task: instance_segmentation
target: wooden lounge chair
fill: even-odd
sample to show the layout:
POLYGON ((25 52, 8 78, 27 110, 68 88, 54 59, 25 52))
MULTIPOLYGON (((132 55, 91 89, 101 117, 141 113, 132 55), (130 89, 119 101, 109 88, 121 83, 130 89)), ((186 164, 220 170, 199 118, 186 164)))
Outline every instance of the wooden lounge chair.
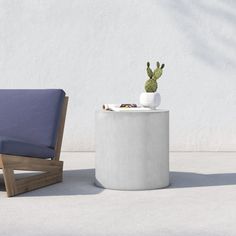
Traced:
POLYGON ((4 181, 8 197, 36 189, 62 181, 63 167, 63 162, 59 160, 63 135, 68 99, 65 95, 65 91, 58 89, 24 90, 2 89, 0 92, 0 168, 3 172, 4 181), (39 174, 25 177, 17 179, 14 170, 33 171, 39 171, 39 174))

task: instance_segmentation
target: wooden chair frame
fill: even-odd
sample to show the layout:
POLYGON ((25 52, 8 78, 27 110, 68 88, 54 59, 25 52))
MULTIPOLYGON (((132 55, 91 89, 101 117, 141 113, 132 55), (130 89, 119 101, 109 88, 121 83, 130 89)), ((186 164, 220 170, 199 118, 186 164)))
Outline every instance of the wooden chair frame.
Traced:
POLYGON ((60 157, 64 128, 65 121, 68 101, 67 95, 64 100, 61 116, 60 124, 57 132, 57 136, 55 150, 55 156, 53 160, 49 160, 37 158, 0 154, 0 167, 3 171, 3 175, 7 194, 8 197, 14 196, 18 194, 26 192, 46 186, 60 182, 62 182, 63 174, 63 161, 59 161, 60 157), (39 174, 18 179, 15 178, 14 170, 37 171, 44 172, 39 174))

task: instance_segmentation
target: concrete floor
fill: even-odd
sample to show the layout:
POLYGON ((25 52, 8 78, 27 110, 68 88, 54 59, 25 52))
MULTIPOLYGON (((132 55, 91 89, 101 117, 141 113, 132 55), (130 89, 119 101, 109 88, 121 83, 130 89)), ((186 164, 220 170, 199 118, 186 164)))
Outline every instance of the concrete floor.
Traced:
POLYGON ((86 236, 197 236, 223 236, 236 235, 236 153, 170 153, 171 186, 166 189, 147 191, 124 191, 104 190, 93 186, 94 174, 94 153, 63 153, 61 158, 65 161, 64 182, 41 189, 12 198, 7 198, 5 192, 0 189, 0 235, 29 236, 73 235, 86 236))

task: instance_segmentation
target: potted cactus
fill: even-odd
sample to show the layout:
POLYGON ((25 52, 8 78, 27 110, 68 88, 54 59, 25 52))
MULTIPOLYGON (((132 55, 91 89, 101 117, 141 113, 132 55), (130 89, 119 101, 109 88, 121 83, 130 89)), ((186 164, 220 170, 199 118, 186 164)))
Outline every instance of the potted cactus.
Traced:
POLYGON ((165 65, 163 63, 161 66, 159 62, 156 63, 156 68, 153 72, 151 68, 150 69, 150 64, 151 63, 147 62, 147 67, 146 71, 149 78, 145 83, 145 91, 147 92, 143 92, 140 96, 140 104, 145 107, 150 107, 148 108, 154 109, 160 105, 161 99, 160 94, 156 92, 158 85, 157 81, 161 76, 165 65))

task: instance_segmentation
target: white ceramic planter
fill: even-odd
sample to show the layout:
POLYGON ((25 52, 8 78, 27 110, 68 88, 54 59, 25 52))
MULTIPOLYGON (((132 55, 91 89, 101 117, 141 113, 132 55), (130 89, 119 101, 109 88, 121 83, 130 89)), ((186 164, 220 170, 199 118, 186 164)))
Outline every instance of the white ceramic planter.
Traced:
POLYGON ((145 107, 150 107, 148 108, 154 109, 160 105, 161 101, 161 97, 159 93, 155 92, 156 93, 151 93, 143 92, 142 94, 141 92, 140 99, 140 104, 145 107))

